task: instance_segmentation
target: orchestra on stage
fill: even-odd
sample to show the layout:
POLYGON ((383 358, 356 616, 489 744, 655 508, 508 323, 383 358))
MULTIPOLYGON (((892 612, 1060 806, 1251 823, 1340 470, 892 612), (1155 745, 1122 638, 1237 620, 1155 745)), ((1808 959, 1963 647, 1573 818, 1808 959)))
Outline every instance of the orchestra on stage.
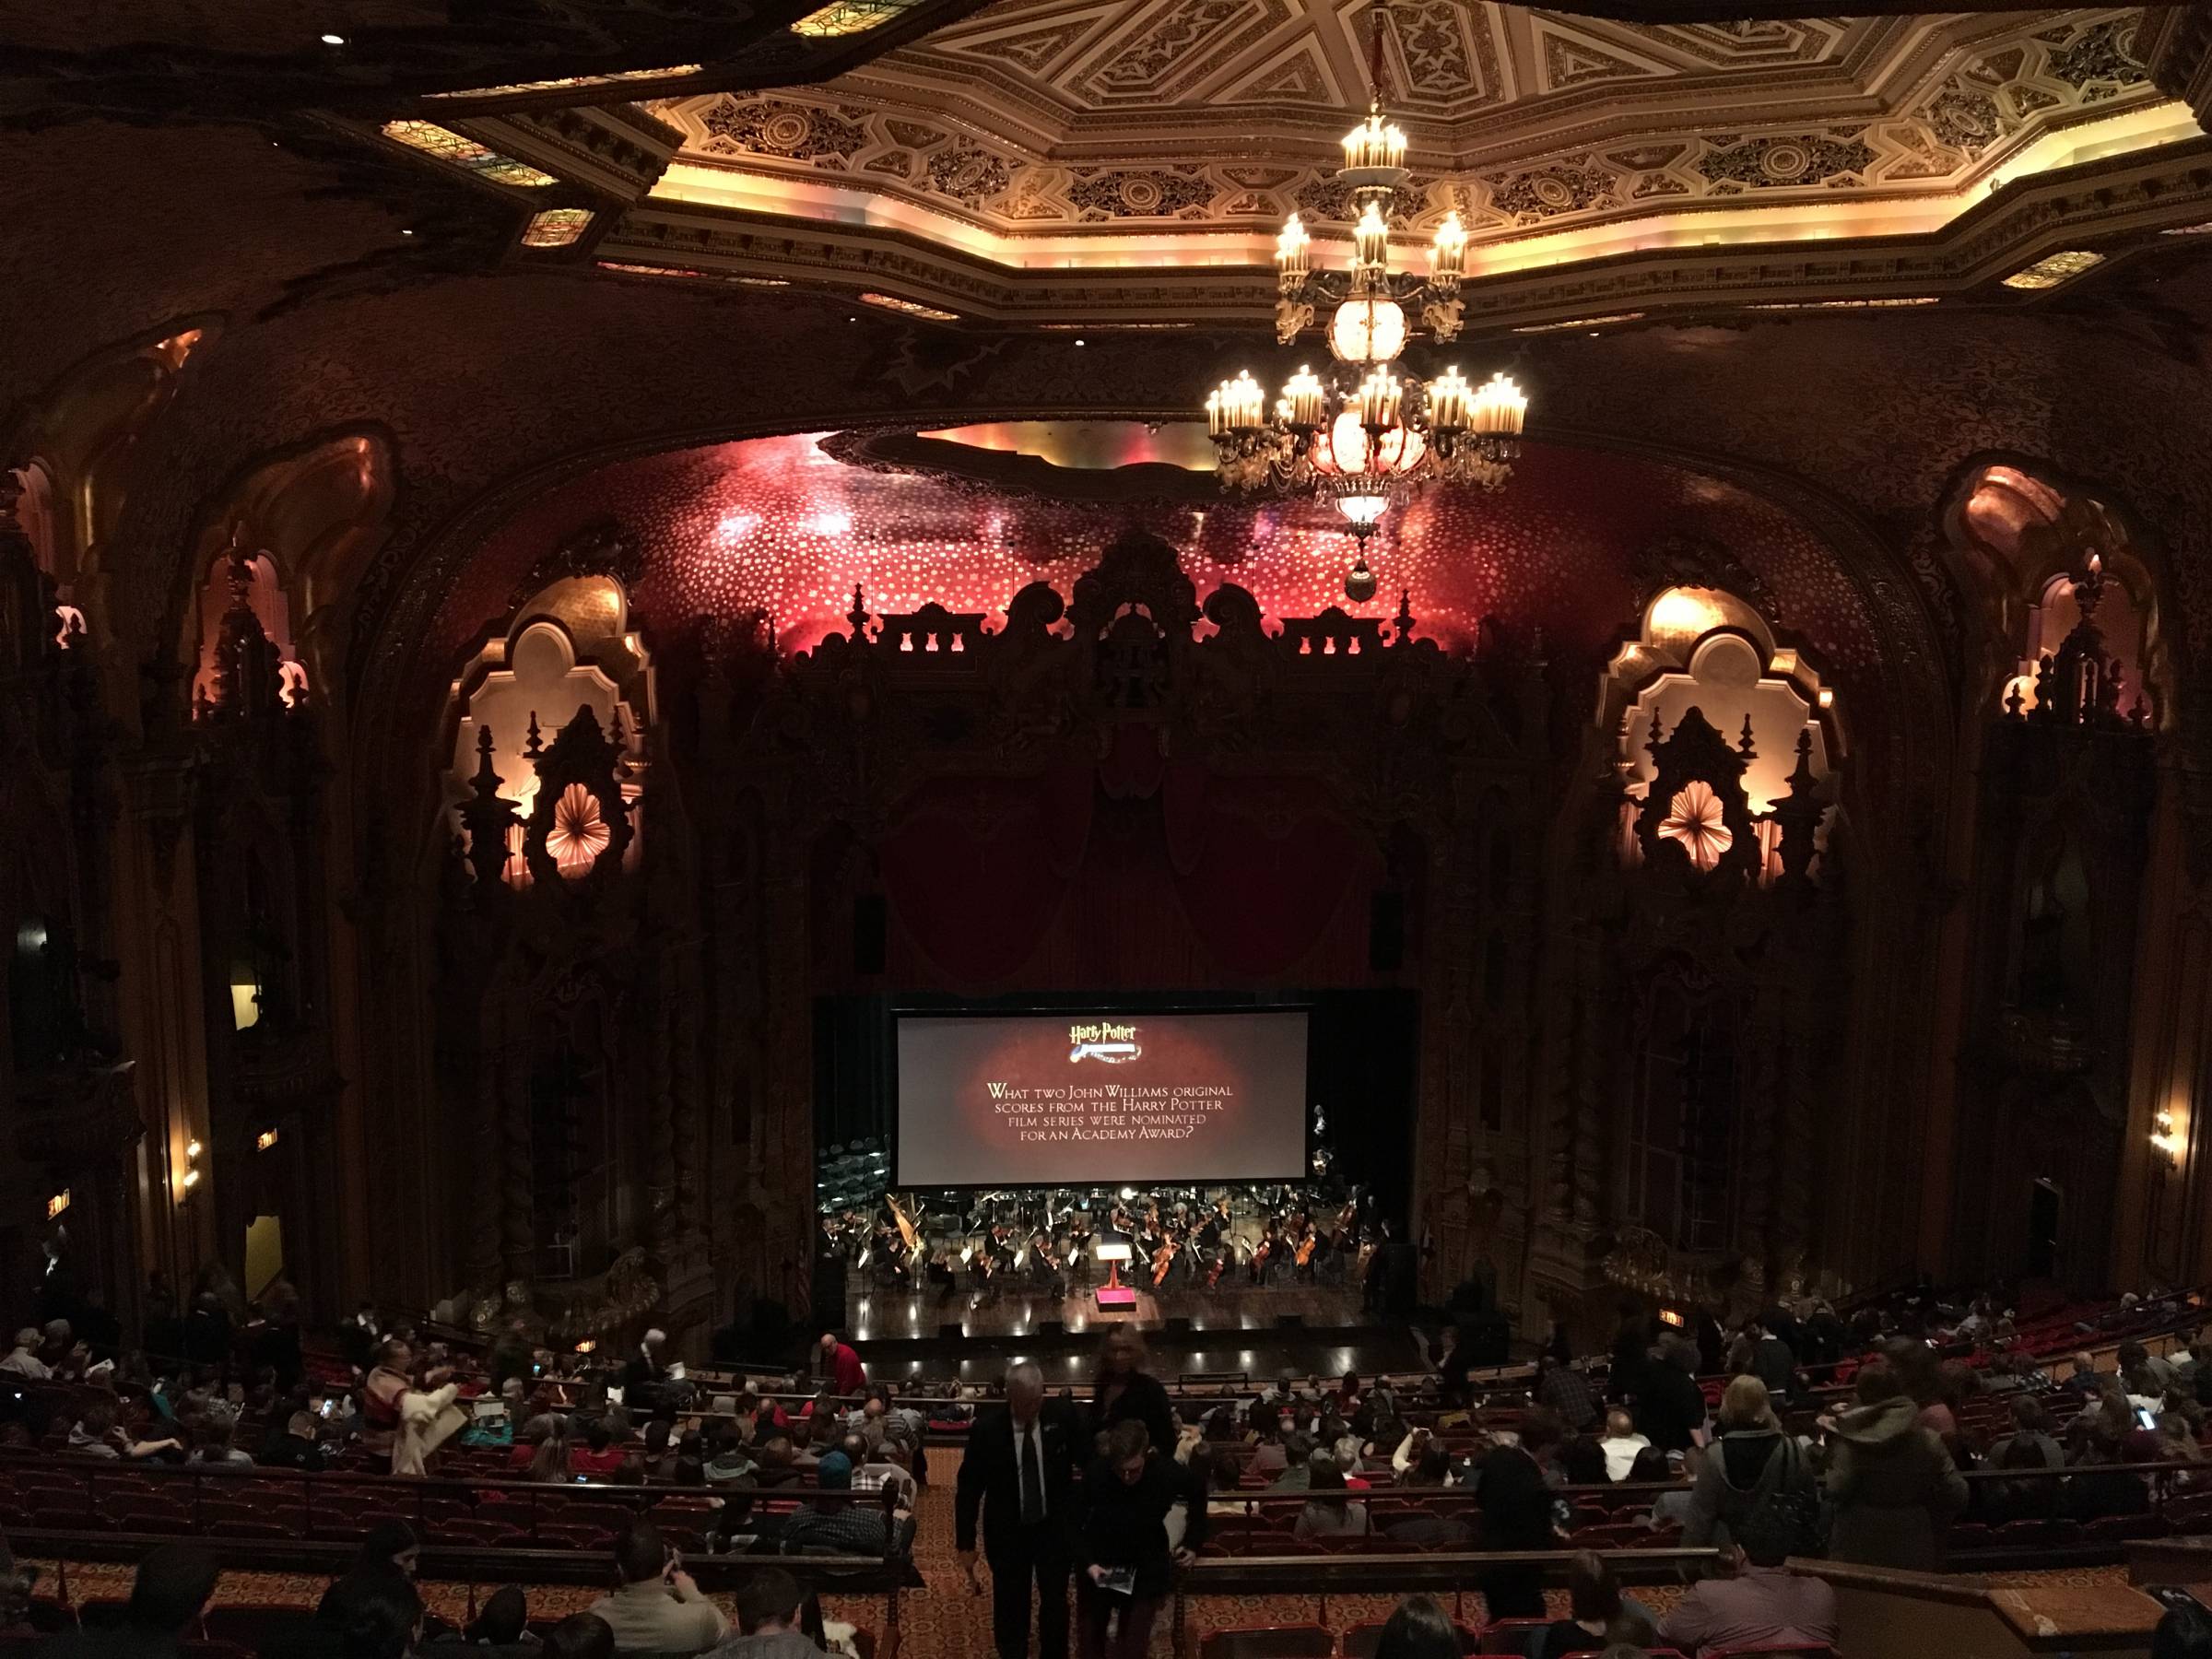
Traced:
POLYGON ((877 1292, 922 1291, 944 1300, 963 1290, 986 1301, 1014 1290, 1052 1300, 1080 1294, 1100 1278, 1098 1245, 1123 1242, 1131 1248, 1123 1281, 1158 1294, 1197 1289, 1226 1291, 1297 1285, 1369 1290, 1391 1230, 1358 1189, 1334 1190, 1324 1168, 1311 1183, 1236 1183, 1158 1189, 1019 1189, 977 1193, 880 1193, 823 1208, 821 1249, 877 1292))

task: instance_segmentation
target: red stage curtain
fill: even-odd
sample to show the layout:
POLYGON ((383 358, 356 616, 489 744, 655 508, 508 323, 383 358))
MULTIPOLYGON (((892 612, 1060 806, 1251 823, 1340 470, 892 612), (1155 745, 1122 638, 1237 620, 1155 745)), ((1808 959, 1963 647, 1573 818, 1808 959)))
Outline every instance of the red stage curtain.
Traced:
POLYGON ((1362 831, 1337 809, 1326 786, 1300 777, 1221 777, 1198 765, 1166 763, 1152 727, 1124 725, 1097 766, 1062 766, 1040 779, 943 778, 918 789, 879 848, 885 888, 898 927, 953 988, 985 988, 1018 977, 1077 890, 1085 915, 1107 914, 1115 925, 1082 934, 1129 960, 1087 962, 1087 981, 1103 986, 1165 982, 1147 951, 1194 936, 1226 984, 1287 974, 1316 947, 1356 880, 1371 883, 1379 858, 1362 831), (1159 829, 1133 839, 1124 830, 1096 841, 1101 794, 1118 819, 1132 812, 1151 818, 1159 829))

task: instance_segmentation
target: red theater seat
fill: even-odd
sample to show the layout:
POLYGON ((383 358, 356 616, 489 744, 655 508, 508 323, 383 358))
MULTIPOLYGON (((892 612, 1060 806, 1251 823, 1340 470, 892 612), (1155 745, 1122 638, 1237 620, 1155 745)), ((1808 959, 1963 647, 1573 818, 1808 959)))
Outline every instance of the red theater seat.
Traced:
POLYGON ((1547 1618, 1514 1618, 1494 1620, 1483 1629, 1476 1650, 1477 1653, 1519 1655, 1523 1659, 1535 1659, 1540 1642, 1551 1621, 1547 1618))
POLYGON ((1335 1638, 1327 1629, 1317 1625, 1228 1629, 1207 1632, 1200 1641, 1200 1659, 1332 1659, 1335 1647, 1335 1638))

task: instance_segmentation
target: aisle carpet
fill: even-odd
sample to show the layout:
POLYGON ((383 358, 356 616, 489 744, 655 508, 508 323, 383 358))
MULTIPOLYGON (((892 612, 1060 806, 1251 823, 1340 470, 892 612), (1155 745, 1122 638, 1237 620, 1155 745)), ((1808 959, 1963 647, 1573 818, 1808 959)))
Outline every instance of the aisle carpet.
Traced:
MULTIPOLYGON (((921 1494, 916 1559, 926 1587, 901 1595, 900 1659, 991 1659, 990 1602, 969 1588, 954 1557, 953 1489, 959 1453, 932 1452, 933 1485, 921 1494)), ((1186 1613, 1191 1652, 1195 1655, 1199 1633, 1215 1629, 1322 1622, 1339 1634, 1355 1624, 1387 1618, 1398 1597, 1376 1594, 1315 1596, 1208 1597, 1192 1601, 1186 1613)), ((222 1604, 313 1606, 329 1582, 324 1577, 242 1571, 225 1573, 214 1599, 222 1604)), ((130 1571, 123 1566, 44 1560, 40 1588, 42 1596, 65 1591, 70 1606, 128 1595, 130 1571)), ((1985 1575, 1992 1584, 2126 1583, 2125 1568, 2116 1567, 1985 1575)), ((466 1621, 486 1588, 453 1583, 425 1583, 425 1597, 433 1611, 456 1623, 466 1621)), ((539 1586, 529 1593, 533 1618, 555 1618, 588 1606, 599 1592, 569 1586, 539 1586)), ((879 1632, 885 1624, 885 1597, 829 1597, 829 1615, 879 1632)), ((1633 1594, 1663 1616, 1683 1594, 1677 1587, 1644 1586, 1633 1594)), ((1471 1625, 1481 1622, 1481 1597, 1470 1588, 1460 1601, 1457 1617, 1471 1625)), ((1168 1653, 1170 1620, 1161 1618, 1155 1653, 1168 1653)), ((1555 1615, 1565 1614, 1564 1592, 1550 1594, 1555 1615)))

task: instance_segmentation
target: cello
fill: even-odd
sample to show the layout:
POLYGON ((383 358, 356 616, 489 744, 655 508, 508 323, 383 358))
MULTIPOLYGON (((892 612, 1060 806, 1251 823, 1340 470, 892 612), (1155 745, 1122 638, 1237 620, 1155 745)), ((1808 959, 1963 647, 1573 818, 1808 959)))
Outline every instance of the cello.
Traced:
POLYGON ((1153 1260, 1153 1286, 1158 1289, 1163 1283, 1181 1247, 1177 1240, 1171 1233, 1155 1253, 1153 1260))

